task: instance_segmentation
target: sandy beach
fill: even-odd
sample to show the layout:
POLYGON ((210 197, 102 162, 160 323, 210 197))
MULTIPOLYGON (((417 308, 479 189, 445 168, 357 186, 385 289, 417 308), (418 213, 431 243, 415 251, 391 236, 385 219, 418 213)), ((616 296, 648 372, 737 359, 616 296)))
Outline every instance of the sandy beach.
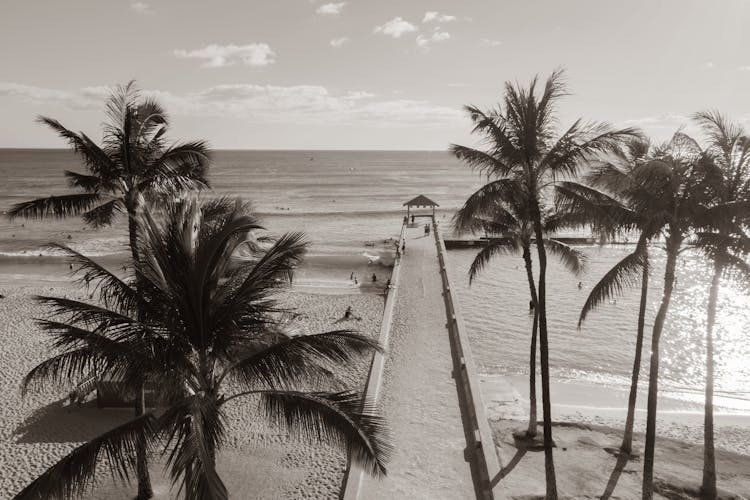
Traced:
MULTIPOLYGON (((31 393, 22 399, 19 389, 21 379, 32 367, 50 355, 45 343, 47 337, 34 325, 34 318, 46 317, 46 311, 30 299, 32 295, 42 294, 83 298, 82 292, 62 284, 50 284, 43 286, 0 286, 0 350, 0 449, 0 499, 10 498, 38 475, 77 445, 130 418, 131 409, 97 409, 93 402, 82 407, 64 405, 68 391, 68 387, 54 387, 31 393)), ((218 462, 219 469, 233 498, 337 498, 345 465, 345 457, 337 450, 297 442, 264 424, 256 415, 250 400, 227 407, 229 433, 218 462)), ((378 294, 353 294, 319 295, 291 292, 282 297, 284 303, 296 309, 298 315, 290 326, 302 334, 344 328, 355 329, 367 335, 377 336, 382 316, 383 297, 378 294), (339 321, 348 305, 361 320, 339 321)), ((89 498, 133 498, 135 486, 115 485, 103 469, 101 483, 89 498)), ((361 360, 346 376, 339 370, 333 370, 337 382, 351 387, 364 385, 370 358, 361 360)), ((173 498, 168 479, 163 474, 158 458, 152 462, 152 476, 156 498, 173 498)))
MULTIPOLYGON (((552 397, 553 433, 556 445, 555 460, 559 492, 568 498, 607 498, 640 499, 642 460, 619 461, 612 451, 620 446, 626 413, 627 391, 582 383, 552 381, 551 386, 552 397)), ((524 498, 528 495, 544 495, 544 454, 538 450, 528 450, 514 440, 512 431, 527 427, 528 409, 528 378, 523 376, 481 378, 483 397, 503 469, 498 486, 504 498, 524 498)), ((660 498, 693 498, 701 480, 703 457, 703 413, 697 403, 664 396, 659 399, 655 474, 660 498)), ((750 493, 750 414, 723 410, 718 400, 715 418, 715 437, 717 452, 718 483, 724 498, 747 498, 750 493)), ((643 449, 645 425, 645 395, 639 395, 635 420, 633 449, 639 454, 643 449)), ((540 424, 538 430, 541 435, 541 394, 538 394, 540 424)))

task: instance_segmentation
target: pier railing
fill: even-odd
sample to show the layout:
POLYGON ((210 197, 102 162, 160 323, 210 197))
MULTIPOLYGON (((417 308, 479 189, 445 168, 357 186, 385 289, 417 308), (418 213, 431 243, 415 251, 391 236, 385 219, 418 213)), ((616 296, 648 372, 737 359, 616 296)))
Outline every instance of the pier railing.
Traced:
MULTIPOLYGON (((399 238, 397 256, 391 274, 391 285, 386 291, 384 307, 378 341, 383 348, 387 350, 389 339, 394 306, 398 289, 401 264, 401 250, 404 240, 404 234, 407 223, 403 222, 399 238)), ((385 366, 387 352, 376 352, 373 356, 365 388, 365 400, 373 403, 377 403, 382 383, 382 378, 385 366)), ((339 498, 345 500, 356 500, 359 496, 364 473, 349 460, 347 465, 339 498)))
POLYGON ((448 268, 446 247, 437 222, 433 219, 433 225, 438 252, 438 256, 443 286, 443 291, 448 321, 448 329, 451 334, 457 368, 455 377, 460 389, 470 426, 468 436, 474 455, 476 488, 477 498, 486 499, 493 499, 493 480, 501 470, 500 461, 495 448, 493 437, 486 414, 485 406, 480 390, 477 372, 472 356, 466 329, 464 325, 457 298, 451 286, 448 268))

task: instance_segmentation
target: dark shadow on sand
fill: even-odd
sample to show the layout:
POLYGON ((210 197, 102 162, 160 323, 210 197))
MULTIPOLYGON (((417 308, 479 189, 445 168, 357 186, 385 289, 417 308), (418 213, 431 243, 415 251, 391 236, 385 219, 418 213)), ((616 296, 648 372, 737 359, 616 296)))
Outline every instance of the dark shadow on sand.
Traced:
POLYGON ((98 409, 95 403, 91 402, 81 406, 62 406, 68 398, 64 398, 37 409, 30 415, 12 432, 16 443, 50 443, 85 442, 133 417, 133 410, 129 408, 115 409, 98 409))
POLYGON ((501 479, 507 476, 515 467, 521 460, 528 450, 525 448, 518 448, 516 452, 512 458, 498 473, 491 481, 491 487, 493 488, 499 483, 501 479))
MULTIPOLYGON (((613 493, 619 479, 625 466, 629 460, 630 456, 627 454, 620 452, 616 454, 618 458, 614 469, 611 474, 604 492, 601 497, 602 500, 608 500, 613 493)), ((614 453, 610 451, 610 453, 614 453)))

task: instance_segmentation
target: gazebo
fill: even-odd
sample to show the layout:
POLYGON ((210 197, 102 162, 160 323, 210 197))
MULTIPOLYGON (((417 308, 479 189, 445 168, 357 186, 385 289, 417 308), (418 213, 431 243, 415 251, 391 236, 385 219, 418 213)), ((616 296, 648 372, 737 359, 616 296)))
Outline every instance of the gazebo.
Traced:
POLYGON ((432 215, 434 218, 435 212, 435 207, 438 207, 439 205, 425 196, 420 194, 420 195, 416 197, 411 200, 404 203, 403 206, 407 206, 407 218, 411 216, 411 208, 432 208, 432 215))

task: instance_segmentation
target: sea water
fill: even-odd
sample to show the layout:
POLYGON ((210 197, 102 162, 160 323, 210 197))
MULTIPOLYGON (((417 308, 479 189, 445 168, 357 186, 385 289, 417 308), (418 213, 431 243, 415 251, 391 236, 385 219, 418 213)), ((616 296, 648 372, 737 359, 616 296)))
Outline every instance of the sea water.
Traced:
MULTIPOLYGON (((214 195, 239 196, 251 203, 267 229, 275 235, 288 231, 305 231, 311 242, 307 262, 294 279, 306 291, 362 290, 348 278, 355 272, 361 284, 376 274, 382 282, 388 276, 394 248, 391 240, 397 237, 405 210, 401 204, 421 193, 438 202, 437 220, 447 232, 453 211, 483 180, 445 152, 299 151, 217 151, 210 175, 214 195)), ((573 277, 551 256, 547 290, 551 370, 558 380, 580 380, 624 389, 630 383, 639 297, 639 290, 630 290, 592 312, 580 330, 576 327, 580 310, 592 286, 613 265, 633 249, 630 245, 580 247, 590 258, 585 275, 573 277)), ((467 272, 475 250, 450 250, 448 262, 480 373, 502 375, 527 373, 530 324, 528 286, 522 260, 514 256, 500 256, 469 286, 467 272)), ((128 258, 126 223, 121 217, 112 227, 96 230, 86 227, 79 218, 50 221, 13 220, 2 217, 0 221, 0 283, 26 283, 69 279, 66 261, 45 245, 52 241, 66 244, 109 265, 118 266, 128 258)), ((710 268, 699 254, 686 252, 680 257, 676 288, 661 344, 661 387, 700 404, 704 379, 705 321, 710 268)), ((750 395, 750 297, 740 284, 727 279, 721 290, 715 340, 716 384, 720 406, 729 411, 745 408, 750 395)), ((0 212, 31 198, 69 193, 62 170, 81 170, 79 159, 66 150, 0 150, 0 212)), ((646 375, 651 342, 648 335, 661 295, 664 252, 655 245, 642 374, 646 375)))

